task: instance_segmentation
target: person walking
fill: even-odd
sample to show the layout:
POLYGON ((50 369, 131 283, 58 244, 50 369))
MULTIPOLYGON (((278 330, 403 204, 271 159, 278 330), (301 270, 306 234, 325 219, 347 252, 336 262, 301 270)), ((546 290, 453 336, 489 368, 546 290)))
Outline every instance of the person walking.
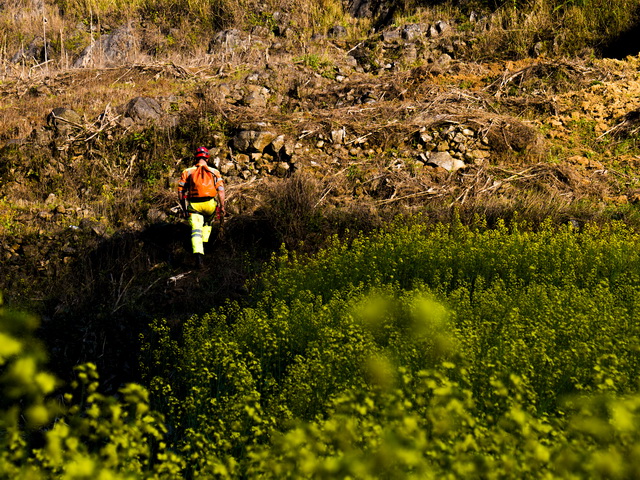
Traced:
POLYGON ((194 165, 185 169, 182 173, 178 183, 178 195, 181 208, 191 227, 191 243, 197 266, 202 268, 204 256, 204 243, 208 242, 212 229, 212 224, 216 217, 222 219, 226 213, 225 206, 225 195, 224 184, 219 171, 208 165, 210 154, 206 147, 198 147, 194 154, 194 165))

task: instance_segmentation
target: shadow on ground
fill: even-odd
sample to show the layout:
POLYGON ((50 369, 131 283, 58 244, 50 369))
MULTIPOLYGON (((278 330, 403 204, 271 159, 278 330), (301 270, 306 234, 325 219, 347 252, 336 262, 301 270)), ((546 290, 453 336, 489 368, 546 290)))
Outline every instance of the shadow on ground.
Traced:
POLYGON ((252 218, 236 218, 226 223, 223 231, 215 231, 205 249, 205 261, 202 268, 196 268, 190 249, 190 229, 184 222, 156 223, 140 232, 128 232, 115 235, 102 241, 75 262, 67 275, 57 279, 56 294, 49 299, 43 313, 43 321, 39 333, 50 353, 51 367, 60 378, 69 379, 74 366, 85 361, 97 364, 105 391, 113 392, 126 382, 139 381, 139 357, 141 338, 155 319, 165 318, 172 326, 178 326, 188 317, 205 313, 229 300, 242 301, 247 294, 245 283, 249 277, 255 275, 277 246, 276 236, 266 223, 252 218))
MULTIPOLYGON (((635 56, 640 54, 640 22, 617 37, 607 44, 603 49, 602 55, 606 58, 612 58, 621 60, 626 58, 628 56, 635 56)), ((640 19, 640 12, 636 12, 636 17, 640 19)))

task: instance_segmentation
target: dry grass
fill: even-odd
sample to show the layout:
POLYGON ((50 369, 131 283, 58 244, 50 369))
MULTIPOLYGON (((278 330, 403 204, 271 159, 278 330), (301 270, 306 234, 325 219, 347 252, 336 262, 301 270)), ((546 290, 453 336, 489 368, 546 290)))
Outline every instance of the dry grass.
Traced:
MULTIPOLYGON (((13 0, 4 2, 0 15, 0 63, 5 65, 5 75, 16 73, 7 64, 19 51, 32 45, 47 47, 45 56, 34 63, 48 71, 68 67, 81 50, 102 35, 124 25, 133 25, 140 33, 137 50, 132 53, 134 61, 142 59, 142 55, 151 55, 155 60, 183 62, 195 56, 202 57, 213 34, 221 29, 234 27, 249 32, 253 26, 261 26, 305 47, 312 33, 325 33, 334 25, 348 26, 348 42, 357 42, 370 33, 371 20, 356 20, 345 14, 342 1, 336 0, 269 0, 263 3, 256 0, 131 0, 13 0)), ((572 6, 574 2, 560 3, 556 0, 531 0, 517 9, 507 6, 499 9, 488 17, 489 30, 485 21, 476 24, 474 51, 476 58, 499 55, 521 59, 530 55, 556 55, 577 53, 587 47, 598 49, 630 26, 637 18, 640 0, 623 0, 612 3, 605 0, 593 0, 580 7, 572 6)), ((429 24, 439 20, 472 28, 453 1, 422 8, 420 2, 405 1, 396 3, 394 22, 398 25, 413 23, 429 24)), ((33 60, 23 59, 23 70, 35 67, 33 60)))
POLYGON ((306 173, 300 172, 295 174, 283 182, 271 182, 262 186, 262 204, 261 213, 276 232, 281 240, 290 248, 295 248, 306 239, 315 234, 324 233, 319 231, 321 213, 319 206, 321 195, 320 187, 316 179, 306 173))
POLYGON ((325 33, 332 26, 338 24, 359 24, 356 20, 346 17, 340 0, 304 0, 298 3, 287 0, 269 0, 265 2, 254 0, 42 0, 14 0, 4 2, 0 11, 0 33, 2 60, 10 59, 20 48, 25 47, 35 39, 46 38, 51 50, 49 58, 58 60, 66 54, 76 54, 98 36, 125 25, 139 26, 150 37, 156 34, 159 50, 176 52, 186 47, 194 49, 202 45, 202 38, 209 39, 215 32, 229 27, 247 31, 258 25, 266 27, 268 31, 280 33, 288 37, 295 36, 306 38, 313 33, 325 33), (76 52, 68 52, 73 47, 76 52))
MULTIPOLYGON (((140 65, 134 65, 116 68, 63 70, 48 74, 44 71, 32 72, 30 76, 22 76, 0 83, 0 92, 4 98, 0 108, 3 118, 0 124, 0 140, 5 141, 15 138, 25 138, 35 129, 41 128, 46 122, 45 118, 56 107, 64 106, 77 112, 87 124, 92 123, 107 109, 117 107, 124 104, 134 96, 162 97, 170 94, 176 87, 180 75, 188 75, 184 70, 174 66, 158 64, 140 65)), ((184 90, 188 85, 179 87, 184 90)))
POLYGON ((473 53, 480 59, 488 56, 505 55, 510 58, 525 58, 531 56, 588 55, 596 53, 616 37, 631 27, 637 22, 640 9, 640 0, 623 0, 616 2, 605 0, 593 0, 577 6, 574 2, 559 2, 555 0, 535 0, 515 9, 510 1, 490 16, 489 29, 479 34, 473 53))
MULTIPOLYGON (((354 167, 365 158, 372 158, 382 163, 391 162, 390 151, 397 150, 410 161, 412 154, 412 135, 420 128, 435 128, 442 122, 472 125, 488 136, 497 155, 492 161, 538 162, 547 158, 547 147, 534 128, 503 113, 500 101, 513 90, 516 94, 530 95, 532 90, 539 90, 542 96, 571 90, 579 86, 588 72, 578 63, 544 61, 512 71, 500 69, 501 75, 492 74, 495 80, 487 89, 458 87, 452 75, 436 76, 425 66, 380 75, 354 74, 342 83, 323 77, 309 65, 299 63, 293 68, 268 73, 274 101, 264 110, 228 104, 218 93, 221 83, 242 83, 247 74, 263 68, 265 52, 258 48, 242 48, 201 59, 191 59, 192 65, 182 68, 171 64, 134 64, 127 67, 47 71, 43 68, 14 67, 16 76, 0 84, 2 123, 0 127, 0 139, 25 138, 44 124, 44 117, 55 107, 66 106, 75 110, 83 117, 85 139, 96 133, 95 120, 109 109, 124 104, 134 95, 164 97, 179 91, 184 102, 180 114, 212 122, 205 126, 194 125, 189 131, 205 138, 215 129, 224 129, 223 123, 234 126, 246 121, 262 121, 266 118, 280 130, 294 137, 305 135, 330 137, 332 129, 344 128, 350 135, 345 150, 360 145, 362 152, 349 160, 354 167), (376 99, 374 103, 356 103, 368 95, 376 99), (296 83, 299 87, 295 95, 290 94, 296 83), (345 101, 350 96, 356 100, 345 101)), ((400 179, 384 171, 384 166, 368 165, 372 178, 383 174, 393 198, 428 199, 432 197, 431 186, 414 184, 411 178, 400 179)), ((342 11, 333 0, 325 0, 323 11, 313 9, 312 2, 299 5, 308 9, 307 15, 297 19, 300 27, 322 29, 322 22, 313 27, 313 21, 320 19, 328 26, 340 17, 342 11)), ((298 50, 283 50, 280 57, 269 59, 282 65, 294 63, 297 52, 324 56, 332 62, 332 50, 322 43, 309 48, 294 37, 290 43, 298 50)), ((478 65, 463 67, 456 65, 458 79, 472 78, 480 86, 479 78, 486 77, 488 70, 478 65)), ((390 199, 382 189, 370 188, 372 182, 365 188, 382 206, 390 199)), ((546 17, 534 11, 527 25, 535 30, 546 17)), ((271 9, 293 9, 283 0, 273 0, 268 4, 271 9)), ((119 182, 128 175, 125 164, 123 172, 115 168, 111 176, 119 182)), ((460 194, 440 191, 436 198, 460 194)), ((548 4, 541 0, 536 3, 541 12, 548 4)), ((24 2, 16 2, 13 8, 24 7, 24 2)))

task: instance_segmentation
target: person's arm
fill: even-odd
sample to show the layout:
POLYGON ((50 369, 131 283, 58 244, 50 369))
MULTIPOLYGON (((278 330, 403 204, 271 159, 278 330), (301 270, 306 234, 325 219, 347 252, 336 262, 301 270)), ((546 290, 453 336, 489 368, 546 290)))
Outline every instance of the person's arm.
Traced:
POLYGON ((226 214, 225 199, 225 193, 224 186, 222 185, 218 187, 218 193, 219 205, 221 210, 221 214, 224 216, 226 214))
POLYGON ((188 216, 187 203, 187 198, 183 191, 179 192, 179 203, 181 207, 184 216, 186 217, 188 216))
POLYGON ((183 172, 179 180, 178 185, 178 201, 181 208, 182 212, 185 217, 187 216, 187 177, 186 172, 183 172))

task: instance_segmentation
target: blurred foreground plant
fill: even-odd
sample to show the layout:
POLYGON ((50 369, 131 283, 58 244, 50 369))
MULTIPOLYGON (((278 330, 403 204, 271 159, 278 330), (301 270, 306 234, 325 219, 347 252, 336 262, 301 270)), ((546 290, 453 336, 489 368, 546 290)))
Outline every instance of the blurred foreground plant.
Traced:
POLYGON ((166 429, 160 416, 149 409, 147 390, 133 383, 122 388, 116 398, 98 393, 98 374, 94 365, 88 364, 76 367, 77 380, 72 383, 73 393, 61 393, 59 381, 44 369, 46 358, 45 349, 33 336, 39 321, 31 315, 9 311, 2 306, 0 298, 0 470, 4 478, 59 478, 63 479, 90 478, 112 479, 129 478, 176 478, 184 467, 182 460, 170 451, 164 441, 166 429))

